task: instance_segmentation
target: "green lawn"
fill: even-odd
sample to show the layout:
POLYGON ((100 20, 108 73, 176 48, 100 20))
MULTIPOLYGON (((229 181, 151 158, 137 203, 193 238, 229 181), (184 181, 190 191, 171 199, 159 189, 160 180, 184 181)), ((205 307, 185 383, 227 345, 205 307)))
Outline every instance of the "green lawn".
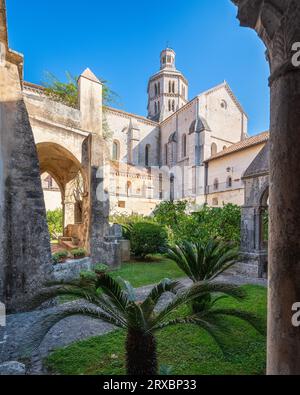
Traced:
POLYGON ((122 264, 121 268, 117 270, 110 273, 114 278, 119 276, 128 281, 135 287, 139 287, 151 284, 155 284, 165 278, 169 278, 173 279, 182 278, 186 276, 178 267, 174 262, 162 256, 153 256, 149 261, 145 262, 139 262, 139 261, 127 263, 122 264))
MULTIPOLYGON (((265 339, 245 323, 232 318, 232 333, 227 339, 227 358, 223 355, 209 335, 192 325, 184 325, 167 328, 157 333, 159 349, 159 361, 160 365, 172 366, 172 374, 223 375, 262 375, 265 371, 266 348, 265 339)), ((117 331, 110 334, 75 343, 68 347, 57 351, 48 357, 47 366, 54 372, 67 375, 73 374, 78 375, 125 374, 124 365, 124 350, 125 332, 117 331)), ((267 290, 261 286, 244 286, 248 293, 248 298, 241 303, 228 299, 218 303, 228 307, 236 307, 255 312, 265 320, 267 307, 267 290)), ((155 282, 151 276, 143 272, 146 265, 142 264, 141 269, 133 268, 130 264, 122 269, 124 277, 133 276, 129 279, 135 280, 135 276, 139 276, 145 280, 151 278, 151 283, 155 282)), ((170 270, 176 270, 171 264, 166 262, 166 267, 170 266, 170 270)), ((139 277, 135 285, 141 285, 139 277)), ((174 277, 172 272, 169 277, 174 277)))

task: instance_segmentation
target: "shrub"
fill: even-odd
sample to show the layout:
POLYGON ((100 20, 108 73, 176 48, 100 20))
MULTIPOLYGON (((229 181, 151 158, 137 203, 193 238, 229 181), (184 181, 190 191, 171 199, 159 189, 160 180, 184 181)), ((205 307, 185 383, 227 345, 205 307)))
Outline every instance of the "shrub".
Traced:
POLYGON ((225 205, 221 208, 213 208, 206 206, 201 207, 198 211, 187 214, 188 208, 187 202, 182 202, 174 203, 168 202, 162 204, 157 207, 154 213, 156 221, 167 227, 169 235, 169 242, 172 244, 177 244, 184 240, 190 241, 195 243, 199 242, 206 243, 210 240, 216 238, 226 241, 230 241, 239 244, 240 240, 241 208, 232 204, 225 205))
POLYGON ((71 252, 71 253, 74 257, 75 258, 85 257, 87 253, 85 249, 81 248, 76 248, 78 249, 73 249, 71 252))
POLYGON ((104 273, 108 271, 109 267, 108 265, 100 263, 101 264, 97 264, 94 268, 94 272, 99 273, 99 272, 104 273))
POLYGON ((57 240, 59 236, 63 235, 63 213, 62 209, 58 209, 51 211, 47 211, 47 219, 48 227, 51 239, 53 240, 57 240))
POLYGON ((64 250, 63 250, 61 251, 60 251, 52 255, 52 258, 53 264, 56 264, 64 262, 66 258, 67 258, 69 254, 68 255, 68 251, 64 250))
POLYGON ((153 254, 157 253, 162 252, 166 249, 167 241, 167 233, 164 227, 160 226, 160 225, 148 222, 140 222, 132 226, 130 242, 131 240, 131 249, 134 255, 139 258, 145 258, 149 254, 153 254))

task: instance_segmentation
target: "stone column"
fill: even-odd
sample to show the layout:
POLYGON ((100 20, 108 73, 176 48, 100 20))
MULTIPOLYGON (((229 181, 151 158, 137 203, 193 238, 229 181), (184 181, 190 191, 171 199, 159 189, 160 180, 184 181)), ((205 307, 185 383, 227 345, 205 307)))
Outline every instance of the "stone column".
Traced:
POLYGON ((281 374, 290 375, 300 375, 300 330, 292 325, 292 305, 300 300, 300 178, 300 68, 292 62, 293 54, 292 47, 295 42, 300 42, 300 2, 295 0, 270 1, 234 0, 239 7, 239 18, 243 26, 248 26, 256 30, 266 46, 271 72, 270 82, 271 92, 270 191, 269 287, 268 326, 268 354, 267 371, 269 375, 281 374))
POLYGON ((83 149, 87 151, 85 163, 83 164, 84 170, 88 175, 88 209, 88 235, 87 237, 90 255, 93 263, 105 263, 114 266, 120 265, 121 257, 120 246, 116 243, 107 242, 106 238, 109 234, 109 199, 108 188, 109 176, 107 175, 106 160, 108 156, 107 148, 102 135, 102 84, 88 68, 80 77, 78 82, 79 86, 79 102, 81 114, 81 127, 86 131, 91 133, 84 145, 83 149))

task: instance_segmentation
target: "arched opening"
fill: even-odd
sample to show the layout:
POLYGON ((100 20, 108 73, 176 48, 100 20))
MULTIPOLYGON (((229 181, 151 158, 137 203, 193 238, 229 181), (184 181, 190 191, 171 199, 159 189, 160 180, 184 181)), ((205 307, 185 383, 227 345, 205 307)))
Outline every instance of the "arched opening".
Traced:
POLYGON ((213 183, 214 187, 214 191, 217 191, 219 188, 219 180, 216 178, 214 181, 214 185, 213 183))
POLYGON ((217 153, 217 147, 216 143, 212 143, 211 148, 211 156, 218 154, 217 153))
POLYGON ((112 160, 115 161, 119 161, 120 159, 120 145, 119 141, 115 140, 114 139, 112 150, 112 160))
POLYGON ((187 155, 187 137, 185 133, 182 138, 182 156, 184 159, 187 155))
POLYGON ((173 100, 172 103, 172 111, 175 112, 175 100, 173 100))
POLYGON ((148 144, 145 148, 145 166, 148 167, 150 166, 150 160, 151 146, 149 145, 148 144))
POLYGON ((132 184, 129 180, 126 185, 126 196, 129 197, 132 195, 132 184))
POLYGON ((230 175, 227 179, 226 183, 226 187, 228 188, 232 188, 232 178, 230 175))
POLYGON ((87 206, 87 181, 84 172, 80 163, 71 152, 60 145, 53 143, 38 143, 37 148, 41 175, 44 192, 47 215, 50 233, 52 233, 52 247, 59 245, 64 249, 71 249, 80 246, 85 247, 87 239, 87 228, 84 223, 84 213, 87 206), (56 221, 59 231, 55 232, 53 221, 56 221), (58 225, 60 221, 60 228, 58 225), (51 190, 48 189, 52 186, 51 190))

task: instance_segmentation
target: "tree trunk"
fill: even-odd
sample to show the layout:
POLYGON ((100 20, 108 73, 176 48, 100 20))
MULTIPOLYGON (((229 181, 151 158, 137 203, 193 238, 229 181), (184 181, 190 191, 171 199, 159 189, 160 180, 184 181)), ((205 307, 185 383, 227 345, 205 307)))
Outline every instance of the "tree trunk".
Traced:
POLYGON ((152 334, 146 334, 141 331, 129 329, 127 336, 126 347, 126 364, 127 374, 130 375, 142 376, 157 375, 158 373, 157 350, 157 346, 155 338, 152 334))

